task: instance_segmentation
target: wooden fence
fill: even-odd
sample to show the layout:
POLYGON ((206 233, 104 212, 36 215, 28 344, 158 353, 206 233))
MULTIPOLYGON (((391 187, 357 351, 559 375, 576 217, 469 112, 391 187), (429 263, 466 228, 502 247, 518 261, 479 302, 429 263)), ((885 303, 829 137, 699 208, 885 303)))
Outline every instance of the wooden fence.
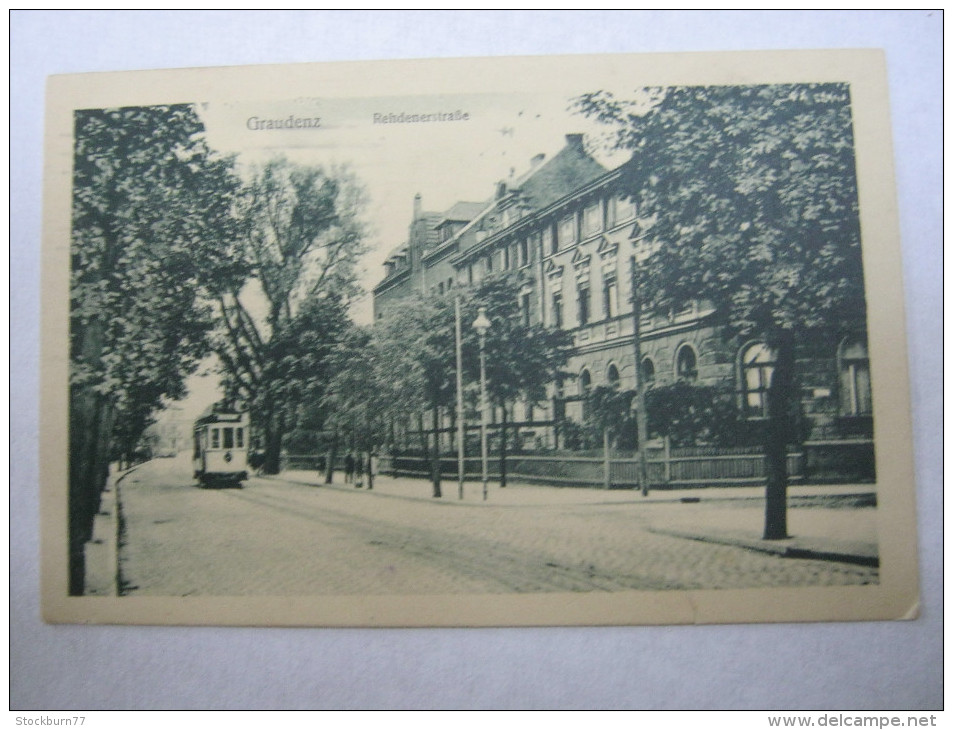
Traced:
MULTIPOLYGON (((764 458, 760 450, 747 448, 727 449, 704 447, 674 449, 665 444, 646 451, 647 479, 651 489, 668 488, 745 485, 763 483, 765 476, 764 458)), ((637 456, 576 456, 559 454, 507 455, 506 470, 508 479, 533 483, 623 489, 639 488, 639 465, 637 456)), ((816 477, 825 481, 871 481, 873 474, 873 442, 813 442, 787 454, 788 475, 793 484, 816 477), (827 457, 825 464, 831 463, 830 454, 852 455, 850 459, 841 459, 847 468, 841 473, 828 467, 821 471, 810 466, 818 461, 809 451, 821 448, 827 457), (857 458, 858 448, 862 449, 862 457, 857 458)), ((430 458, 411 455, 380 455, 378 472, 397 476, 430 477, 430 458)), ((295 469, 324 469, 324 456, 307 455, 285 455, 282 468, 295 469)), ((469 481, 481 478, 482 466, 480 457, 471 456, 464 459, 464 474, 469 481)), ((455 456, 445 456, 440 459, 441 476, 448 479, 457 478, 458 464, 455 456)), ((489 479, 499 479, 500 463, 497 454, 488 459, 489 479)), ((342 456, 335 467, 340 470, 343 460, 342 456)))

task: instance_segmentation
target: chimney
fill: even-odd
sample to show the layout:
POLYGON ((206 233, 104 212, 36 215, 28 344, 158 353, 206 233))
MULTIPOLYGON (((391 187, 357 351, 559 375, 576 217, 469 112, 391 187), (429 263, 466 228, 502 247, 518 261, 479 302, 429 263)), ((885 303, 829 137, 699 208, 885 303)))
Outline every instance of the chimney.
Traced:
POLYGON ((422 211, 422 197, 419 192, 414 196, 413 209, 413 220, 417 220, 421 217, 422 211))
POLYGON ((565 135, 567 146, 582 152, 584 151, 583 138, 583 134, 579 133, 565 135))
POLYGON ((544 161, 545 157, 545 153, 541 153, 534 156, 531 160, 531 168, 534 168, 538 166, 544 161))

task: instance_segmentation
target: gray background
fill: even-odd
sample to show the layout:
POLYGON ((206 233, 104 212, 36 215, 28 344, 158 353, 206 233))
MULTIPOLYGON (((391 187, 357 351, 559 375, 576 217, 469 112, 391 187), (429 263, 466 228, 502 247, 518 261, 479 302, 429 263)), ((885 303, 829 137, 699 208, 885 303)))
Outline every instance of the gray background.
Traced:
POLYGON ((10 644, 11 708, 20 710, 133 709, 396 709, 400 708, 673 709, 698 708, 924 710, 942 708, 942 353, 942 231, 942 11, 14 11, 11 15, 11 513, 10 644), (902 239, 915 445, 923 610, 914 622, 798 625, 441 630, 347 630, 48 626, 40 621, 37 474, 38 345, 43 107, 44 80, 48 74, 136 69, 392 58, 848 47, 878 47, 887 51, 902 239))

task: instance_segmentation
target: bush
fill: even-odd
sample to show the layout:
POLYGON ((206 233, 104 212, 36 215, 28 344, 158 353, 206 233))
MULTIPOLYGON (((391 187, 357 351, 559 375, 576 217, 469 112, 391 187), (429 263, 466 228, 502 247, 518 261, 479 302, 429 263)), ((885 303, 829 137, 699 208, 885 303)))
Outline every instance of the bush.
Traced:
POLYGON ((669 437, 673 447, 683 447, 701 445, 713 445, 727 447, 758 443, 755 423, 744 420, 739 414, 734 391, 727 387, 703 386, 679 382, 668 386, 654 387, 646 393, 646 408, 648 416, 648 438, 669 437))

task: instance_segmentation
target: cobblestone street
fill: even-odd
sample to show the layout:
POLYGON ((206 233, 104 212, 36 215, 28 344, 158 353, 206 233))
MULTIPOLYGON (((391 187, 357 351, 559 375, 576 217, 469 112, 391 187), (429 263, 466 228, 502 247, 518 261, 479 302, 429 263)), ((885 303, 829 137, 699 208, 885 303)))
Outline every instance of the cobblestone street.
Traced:
MULTIPOLYGON (((316 487, 279 478, 249 480, 242 489, 199 489, 191 479, 188 461, 180 458, 149 462, 122 479, 119 491, 123 522, 119 561, 123 592, 128 595, 275 595, 422 594, 645 590, 865 584, 878 582, 877 568, 834 561, 783 558, 730 545, 714 544, 663 534, 659 530, 693 521, 717 524, 728 517, 759 521, 759 510, 748 503, 686 504, 672 501, 638 502, 632 494, 577 492, 583 500, 568 502, 574 491, 553 489, 550 504, 538 496, 522 505, 514 498, 503 504, 456 501, 455 484, 448 483, 443 500, 429 500, 341 487, 316 487)), ((839 511, 860 520, 869 518, 874 509, 848 508, 839 511)), ((825 510, 790 510, 823 521, 825 510)))

